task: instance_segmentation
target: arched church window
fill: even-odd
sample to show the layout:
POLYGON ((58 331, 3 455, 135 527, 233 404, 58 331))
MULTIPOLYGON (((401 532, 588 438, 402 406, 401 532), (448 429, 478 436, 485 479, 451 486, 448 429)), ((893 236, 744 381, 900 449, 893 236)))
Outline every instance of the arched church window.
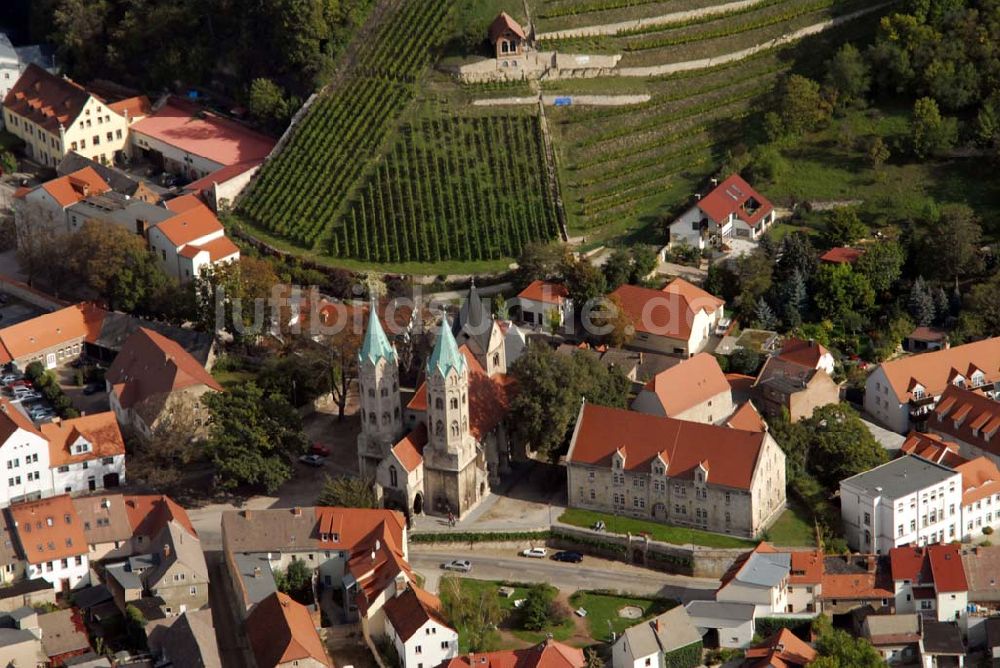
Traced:
POLYGON ((435 402, 435 408, 438 410, 443 410, 444 405, 443 400, 442 398, 438 397, 435 402))
POLYGON ((393 488, 398 486, 398 477, 397 470, 394 466, 390 466, 389 470, 390 478, 390 484, 393 488))
POLYGON ((460 432, 459 424, 456 420, 451 423, 451 436, 459 436, 460 432))
POLYGON ((499 366, 500 364, 500 358, 499 353, 495 353, 493 357, 493 365, 495 366, 499 366))
POLYGON ((435 429, 435 431, 436 435, 440 436, 444 434, 444 427, 443 422, 439 420, 436 424, 435 429))
POLYGON ((375 425, 377 422, 377 417, 375 412, 373 412, 369 414, 369 420, 370 424, 375 425))
POLYGON ((384 397, 388 397, 388 388, 383 387, 382 389, 381 387, 381 395, 384 399, 384 397))
POLYGON ((383 425, 387 425, 391 422, 391 417, 390 413, 387 411, 383 413, 382 417, 382 421, 383 425))
POLYGON ((458 409, 458 398, 454 397, 453 396, 450 400, 450 408, 453 409, 458 409))

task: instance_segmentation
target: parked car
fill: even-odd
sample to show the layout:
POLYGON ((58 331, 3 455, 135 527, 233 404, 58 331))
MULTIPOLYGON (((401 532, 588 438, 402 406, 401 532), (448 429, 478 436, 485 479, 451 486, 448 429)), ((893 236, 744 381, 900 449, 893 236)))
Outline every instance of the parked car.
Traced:
POLYGON ((0 382, 4 385, 8 385, 20 379, 21 377, 20 375, 13 373, 7 373, 0 377, 0 382))
POLYGON ((7 384, 7 389, 12 390, 19 387, 32 388, 33 386, 32 382, 23 378, 19 378, 12 381, 7 384))
POLYGON ((732 322, 730 318, 725 317, 720 319, 716 326, 715 334, 718 336, 724 336, 728 330, 732 322))
POLYGON ((542 547, 534 547, 523 550, 521 553, 522 556, 532 558, 545 558, 547 555, 547 549, 542 547))
POLYGON ((330 448, 320 443, 313 443, 310 447, 309 451, 311 455, 312 454, 324 456, 330 456, 331 452, 330 448))
POLYGON ((16 401, 29 401, 43 398, 41 394, 31 389, 26 389, 22 391, 15 391, 13 396, 16 401))
POLYGON ((581 563, 583 559, 582 553, 574 551, 559 551, 554 553, 551 558, 556 561, 572 563, 581 563))
POLYGON ((470 560, 453 560, 441 564, 441 569, 462 572, 471 572, 472 564, 470 560))
POLYGON ((100 392, 104 389, 103 385, 99 383, 90 383, 85 386, 83 390, 83 394, 88 396, 100 392))
POLYGON ((299 461, 307 466, 318 467, 322 467, 325 463, 325 458, 321 456, 313 454, 299 456, 299 461))

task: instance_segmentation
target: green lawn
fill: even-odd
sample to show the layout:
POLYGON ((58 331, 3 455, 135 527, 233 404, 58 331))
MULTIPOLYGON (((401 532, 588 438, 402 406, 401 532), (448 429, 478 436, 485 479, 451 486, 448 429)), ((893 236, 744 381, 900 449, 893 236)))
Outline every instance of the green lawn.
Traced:
POLYGON ((811 547, 815 546, 815 530, 811 515, 798 505, 790 503, 788 508, 778 519, 767 532, 770 542, 779 546, 804 546, 811 547))
POLYGON ((592 636, 595 640, 609 642, 611 631, 617 636, 627 628, 636 624, 638 620, 625 618, 619 615, 619 611, 626 606, 636 606, 642 608, 642 619, 647 619, 662 613, 676 606, 677 602, 666 599, 651 599, 607 594, 588 591, 580 591, 569 597, 574 610, 583 607, 587 612, 586 619, 592 636))
POLYGON ((715 548, 753 548, 757 542, 736 537, 687 528, 579 509, 568 509, 560 516, 559 521, 571 525, 588 528, 599 520, 604 520, 608 533, 629 534, 649 533, 654 540, 675 544, 690 544, 715 548))
POLYGON ((211 374, 226 390, 236 385, 256 379, 256 374, 250 371, 240 370, 233 370, 231 371, 215 371, 211 374))

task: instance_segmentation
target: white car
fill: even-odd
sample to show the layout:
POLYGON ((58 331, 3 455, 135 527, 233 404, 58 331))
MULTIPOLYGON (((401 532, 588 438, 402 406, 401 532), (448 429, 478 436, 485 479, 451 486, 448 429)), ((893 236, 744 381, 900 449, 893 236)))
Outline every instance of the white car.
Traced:
POLYGON ((441 569, 468 573, 471 571, 472 565, 470 560, 454 560, 441 564, 441 569))
POLYGON ((547 555, 547 549, 540 547, 534 547, 532 548, 526 549, 521 552, 521 556, 532 558, 545 558, 547 555))

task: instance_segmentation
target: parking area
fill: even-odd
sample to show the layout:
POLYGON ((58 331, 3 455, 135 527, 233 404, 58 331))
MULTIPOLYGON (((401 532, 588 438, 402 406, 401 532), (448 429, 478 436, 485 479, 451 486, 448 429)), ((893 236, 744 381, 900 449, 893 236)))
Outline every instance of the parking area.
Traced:
POLYGON ((110 407, 108 397, 104 383, 93 379, 85 381, 83 385, 79 385, 77 375, 78 369, 70 365, 53 370, 64 393, 70 400, 75 408, 82 414, 93 414, 108 411, 110 407))

